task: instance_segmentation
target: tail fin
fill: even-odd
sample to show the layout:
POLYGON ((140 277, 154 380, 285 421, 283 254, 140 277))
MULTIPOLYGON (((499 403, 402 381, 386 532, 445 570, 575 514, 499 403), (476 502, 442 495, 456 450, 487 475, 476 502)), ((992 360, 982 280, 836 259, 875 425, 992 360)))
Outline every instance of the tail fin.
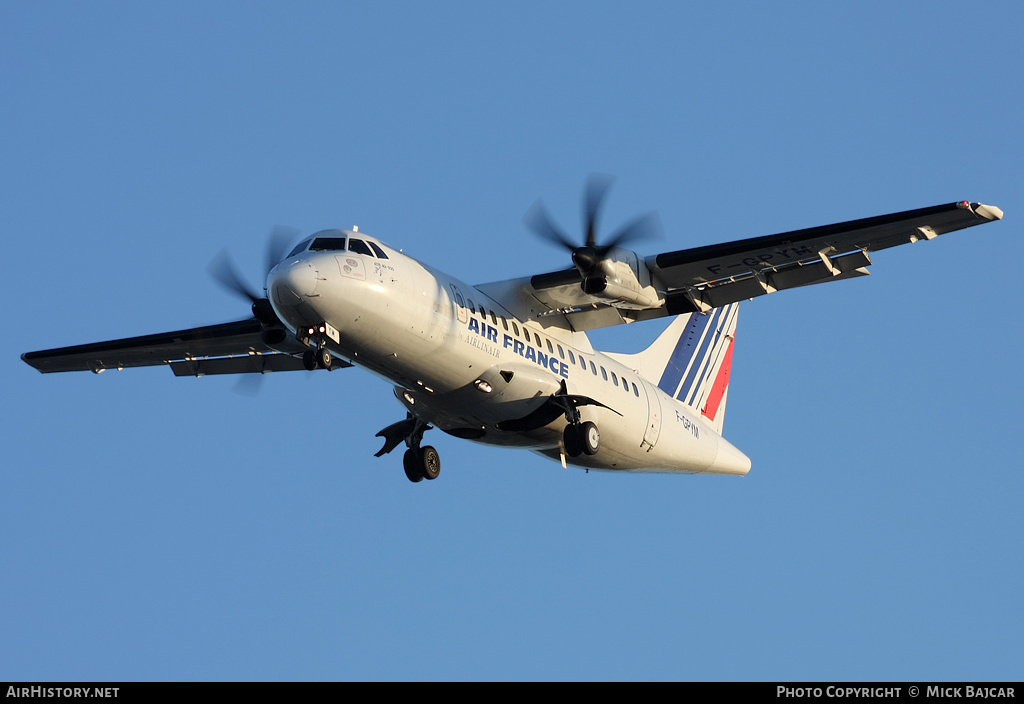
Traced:
POLYGON ((712 310, 709 314, 691 314, 678 316, 655 341, 652 345, 642 352, 629 356, 628 362, 642 375, 670 396, 699 411, 721 435, 723 425, 738 312, 738 302, 712 310))

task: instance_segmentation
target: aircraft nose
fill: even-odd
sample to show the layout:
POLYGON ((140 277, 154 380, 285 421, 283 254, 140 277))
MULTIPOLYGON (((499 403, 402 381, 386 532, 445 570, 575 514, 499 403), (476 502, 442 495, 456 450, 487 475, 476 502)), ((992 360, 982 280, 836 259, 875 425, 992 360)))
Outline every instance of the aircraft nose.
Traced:
POLYGON ((311 263, 304 261, 300 261, 281 266, 273 270, 268 278, 268 289, 274 303, 283 306, 295 306, 306 298, 314 295, 318 279, 317 271, 311 263))

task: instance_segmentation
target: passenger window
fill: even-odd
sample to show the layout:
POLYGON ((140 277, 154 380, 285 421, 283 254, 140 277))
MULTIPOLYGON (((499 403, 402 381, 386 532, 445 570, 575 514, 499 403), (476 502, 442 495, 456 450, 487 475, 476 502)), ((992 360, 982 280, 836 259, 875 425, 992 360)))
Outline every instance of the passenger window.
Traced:
POLYGON ((467 301, 468 307, 471 313, 475 314, 476 312, 473 301, 472 300, 467 298, 467 301))
POLYGON ((622 381, 622 387, 628 395, 629 391, 629 384, 625 378, 623 378, 622 381))
POLYGON ((603 366, 601 366, 600 369, 603 380, 607 381, 608 380, 608 376, 607 372, 603 366))
POLYGON ((545 339, 545 340, 549 354, 554 354, 554 350, 551 343, 549 339, 545 339))
POLYGON ((639 398, 640 394, 637 385, 634 383, 632 383, 632 387, 634 395, 639 398))
POLYGON ((586 370, 587 366, 586 362, 583 357, 582 354, 579 358, 580 365, 586 370))
POLYGON ((534 337, 536 341, 537 348, 541 348, 542 344, 541 339, 540 339, 538 334, 534 332, 534 337))
POLYGON ((359 239, 349 238, 348 247, 348 251, 374 257, 373 253, 364 241, 359 239))
POLYGON ((561 345, 557 345, 559 356, 559 357, 564 360, 565 359, 565 355, 563 349, 561 345))
POLYGON ((576 360, 574 355, 571 349, 568 352, 570 360, 570 362, 574 365, 576 364, 576 360))
POLYGON ((378 258, 383 259, 388 259, 386 254, 376 243, 372 242, 368 242, 369 246, 371 247, 378 258))
POLYGON ((509 327, 507 319, 503 316, 501 316, 501 319, 503 327, 506 331, 510 328, 509 327))
POLYGON ((520 333, 519 329, 515 321, 512 321, 512 326, 514 333, 517 337, 520 333))
POLYGON ((590 369, 593 375, 597 376, 597 370, 593 361, 590 361, 590 369))
POLYGON ((497 319, 495 314, 492 309, 489 313, 491 319, 493 324, 496 326, 497 324, 497 319))
POLYGON ((614 386, 618 387, 618 379, 615 373, 611 371, 611 375, 612 381, 614 386))

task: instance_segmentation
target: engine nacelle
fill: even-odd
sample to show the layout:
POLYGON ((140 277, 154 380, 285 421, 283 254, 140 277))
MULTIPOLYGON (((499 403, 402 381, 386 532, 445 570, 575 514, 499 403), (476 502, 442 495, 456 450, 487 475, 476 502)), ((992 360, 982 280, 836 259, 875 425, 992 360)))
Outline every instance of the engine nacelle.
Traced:
POLYGON ((657 293, 652 287, 647 287, 647 290, 641 289, 638 285, 630 286, 630 282, 635 284, 635 279, 631 282, 614 281, 603 277, 588 277, 582 284, 583 291, 589 295, 614 303, 620 307, 643 309, 656 307, 661 303, 657 293))
POLYGON ((261 334, 261 341, 268 347, 278 352, 285 354, 294 355, 303 353, 310 349, 309 346, 303 344, 297 340, 294 334, 283 328, 267 328, 261 334))
MULTIPOLYGON (((581 282, 581 289, 586 294, 623 308, 646 309, 660 305, 660 298, 657 292, 647 281, 641 282, 637 275, 639 271, 638 258, 635 253, 616 249, 597 264, 581 282)), ((645 266, 642 274, 648 274, 645 266)))

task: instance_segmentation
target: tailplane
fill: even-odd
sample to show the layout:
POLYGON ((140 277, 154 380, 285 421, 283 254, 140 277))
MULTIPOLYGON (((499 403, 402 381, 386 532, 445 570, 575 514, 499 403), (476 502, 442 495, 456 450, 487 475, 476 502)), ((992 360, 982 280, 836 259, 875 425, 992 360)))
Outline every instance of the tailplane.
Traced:
POLYGON ((679 315, 645 351, 631 355, 615 355, 670 396, 699 411, 721 435, 729 382, 738 310, 738 302, 712 310, 709 314, 679 315))

